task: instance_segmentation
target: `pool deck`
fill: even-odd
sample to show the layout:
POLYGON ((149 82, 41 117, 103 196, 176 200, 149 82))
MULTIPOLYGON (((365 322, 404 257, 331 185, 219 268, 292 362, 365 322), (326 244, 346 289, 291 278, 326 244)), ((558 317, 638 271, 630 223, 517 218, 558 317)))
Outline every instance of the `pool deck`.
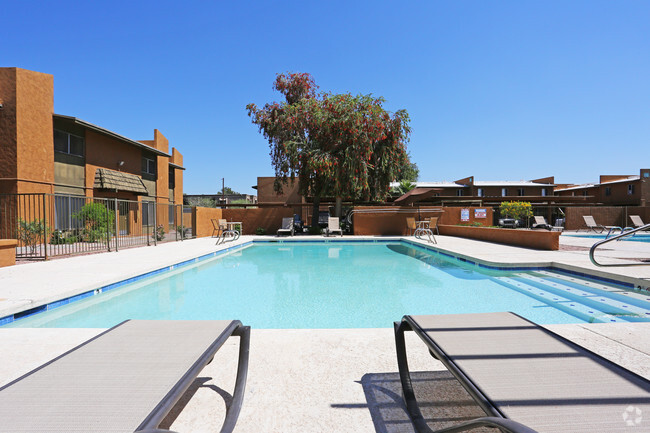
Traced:
MULTIPOLYGON (((394 349, 392 328, 378 329, 312 330, 306 329, 284 330, 253 329, 252 334, 250 369, 244 404, 235 432, 413 432, 402 405, 394 349)), ((181 242, 71 258, 24 264, 0 269, 0 317, 213 252, 216 248, 214 239, 205 238, 181 242)), ((561 237, 563 250, 545 252, 437 235, 438 243, 435 247, 482 263, 539 266, 553 265, 567 269, 585 269, 598 275, 619 278, 650 285, 650 266, 598 268, 590 263, 585 249, 593 244, 593 239, 561 237)), ((229 341, 217 355, 215 361, 206 368, 162 426, 177 431, 218 431, 223 412, 223 393, 231 392, 234 376, 237 342, 229 341)), ((591 324, 547 325, 554 331, 649 379, 650 375, 650 323, 628 324, 591 324)), ((0 386, 12 380, 98 333, 100 329, 0 329, 0 353, 4 354, 0 367, 0 386)), ((418 393, 443 403, 426 409, 425 417, 440 419, 440 427, 470 416, 481 415, 478 408, 438 362, 432 359, 422 345, 409 335, 409 362, 420 378, 418 393)), ((650 244, 617 242, 598 255, 603 262, 626 263, 650 258, 650 244)), ((248 242, 255 237, 244 236, 237 243, 248 242)))

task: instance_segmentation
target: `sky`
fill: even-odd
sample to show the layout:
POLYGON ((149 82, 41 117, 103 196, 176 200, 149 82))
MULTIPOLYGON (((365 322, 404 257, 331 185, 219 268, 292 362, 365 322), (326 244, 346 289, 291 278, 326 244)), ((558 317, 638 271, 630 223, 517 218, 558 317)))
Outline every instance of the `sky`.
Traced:
POLYGON ((136 140, 153 139, 153 129, 159 129, 184 156, 184 193, 207 194, 219 192, 222 181, 237 192, 253 194, 258 176, 273 176, 268 144, 250 120, 244 106, 283 100, 271 87, 277 72, 308 72, 324 92, 381 95, 388 111, 408 110, 412 131, 407 151, 420 170, 420 181, 451 181, 474 175, 476 180, 529 180, 554 175, 556 183, 584 183, 597 181, 600 174, 637 174, 650 163, 650 1, 450 1, 174 1, 3 1, 0 66, 25 68, 54 75, 54 112, 76 117, 136 140))

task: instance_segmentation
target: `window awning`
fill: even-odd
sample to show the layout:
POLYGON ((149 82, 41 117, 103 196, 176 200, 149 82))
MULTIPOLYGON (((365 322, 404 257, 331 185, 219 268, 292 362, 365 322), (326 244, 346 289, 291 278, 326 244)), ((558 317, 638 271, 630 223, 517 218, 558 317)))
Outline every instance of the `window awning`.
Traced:
POLYGON ((132 174, 106 169, 97 168, 95 173, 94 186, 95 189, 102 189, 132 192, 141 195, 148 195, 148 192, 141 178, 132 174))

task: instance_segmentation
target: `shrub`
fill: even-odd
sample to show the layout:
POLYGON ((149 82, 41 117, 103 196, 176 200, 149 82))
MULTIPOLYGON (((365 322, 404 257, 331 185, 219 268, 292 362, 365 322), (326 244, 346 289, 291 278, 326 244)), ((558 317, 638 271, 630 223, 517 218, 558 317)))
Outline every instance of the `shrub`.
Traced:
POLYGON ((309 234, 314 235, 318 235, 322 233, 322 229, 318 226, 311 226, 313 227, 309 227, 308 232, 309 234))
POLYGON ((266 230, 262 227, 258 227, 257 229, 256 227, 255 233, 258 235, 264 235, 266 234, 266 230))
POLYGON ((76 213, 73 216, 85 223, 81 235, 84 242, 95 242, 105 240, 114 233, 114 225, 115 217, 114 213, 108 210, 103 204, 97 203, 87 203, 76 213))
POLYGON ((502 202, 500 206, 500 214, 508 217, 516 219, 514 220, 521 219, 531 217, 533 214, 531 203, 527 202, 520 202, 512 201, 510 202, 502 202))
POLYGON ((35 253, 36 245, 40 243, 45 234, 46 228, 44 220, 26 221, 22 219, 19 219, 18 230, 18 235, 19 239, 22 243, 30 248, 31 253, 35 253))
POLYGON ((154 237, 156 241, 161 241, 164 239, 165 235, 164 226, 161 224, 157 226, 152 237, 154 237))
POLYGON ((183 226, 185 225, 178 225, 176 228, 177 232, 181 235, 181 239, 184 239, 188 237, 189 229, 190 228, 183 226))

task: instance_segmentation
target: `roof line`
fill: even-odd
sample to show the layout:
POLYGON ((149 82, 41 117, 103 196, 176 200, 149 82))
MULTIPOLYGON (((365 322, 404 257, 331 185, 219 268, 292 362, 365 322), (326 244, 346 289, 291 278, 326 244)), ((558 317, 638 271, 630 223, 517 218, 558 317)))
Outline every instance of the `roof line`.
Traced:
POLYGON ((136 146, 158 155, 164 156, 171 157, 171 155, 167 153, 161 151, 155 148, 134 140, 128 138, 114 132, 93 124, 72 116, 68 116, 57 114, 53 114, 53 116, 58 118, 70 120, 74 121, 74 123, 97 132, 136 146))

